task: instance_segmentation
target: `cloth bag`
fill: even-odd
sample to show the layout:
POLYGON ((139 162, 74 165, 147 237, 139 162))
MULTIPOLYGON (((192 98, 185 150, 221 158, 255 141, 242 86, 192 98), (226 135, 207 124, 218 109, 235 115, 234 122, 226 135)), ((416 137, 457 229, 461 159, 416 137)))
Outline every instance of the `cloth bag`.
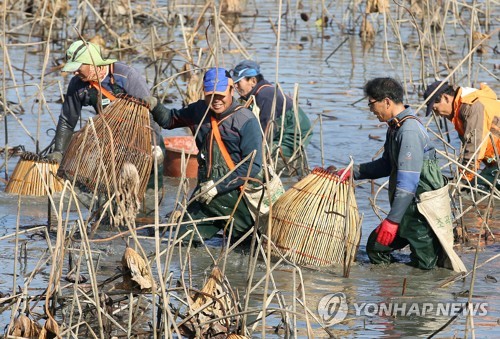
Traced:
POLYGON ((447 256, 444 262, 444 267, 451 269, 457 272, 468 272, 462 261, 453 248, 453 229, 451 217, 451 212, 449 192, 449 185, 446 185, 441 188, 436 190, 421 193, 419 196, 419 202, 417 202, 417 207, 419 211, 426 219, 439 240, 447 256))
POLYGON ((254 220, 259 216, 268 215, 271 204, 274 204, 285 191, 281 179, 275 172, 271 166, 267 166, 270 180, 259 186, 255 186, 251 184, 247 185, 244 192, 244 197, 250 212, 254 220))
MULTIPOLYGON (((247 185, 244 192, 244 197, 250 213, 255 221, 259 215, 261 216, 266 215, 269 211, 271 203, 274 203, 284 192, 284 188, 280 178, 275 172, 271 166, 267 166, 270 180, 259 187, 260 186, 247 185)), ((221 152, 230 170, 234 169, 235 165, 231 158, 223 141, 222 140, 216 119, 211 115, 211 122, 213 134, 221 152)))

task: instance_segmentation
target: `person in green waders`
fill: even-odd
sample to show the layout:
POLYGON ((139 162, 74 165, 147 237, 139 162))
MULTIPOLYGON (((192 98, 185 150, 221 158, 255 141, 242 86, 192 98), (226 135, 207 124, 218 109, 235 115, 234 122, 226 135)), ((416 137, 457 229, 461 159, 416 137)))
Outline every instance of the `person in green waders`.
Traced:
MULTIPOLYGON (((78 40, 70 45, 66 52, 67 60, 62 71, 74 74, 69 83, 64 99, 56 130, 52 152, 47 154, 47 158, 54 160, 60 163, 69 144, 74 131, 82 114, 82 107, 87 106, 92 106, 97 114, 115 99, 117 94, 124 93, 139 99, 145 99, 151 95, 145 79, 137 70, 130 66, 111 58, 107 59, 103 58, 100 47, 94 43, 78 40)), ((151 119, 153 153, 158 157, 158 187, 163 187, 163 159, 165 152, 165 147, 159 125, 151 119)), ((147 187, 151 191, 154 187, 154 169, 153 167, 147 187)))
POLYGON ((260 66, 252 60, 242 60, 232 71, 232 76, 236 89, 240 95, 240 100, 245 102, 245 106, 252 110, 258 117, 263 131, 269 136, 270 125, 273 125, 272 144, 274 153, 279 152, 278 162, 276 168, 277 173, 283 170, 283 174, 287 176, 303 175, 308 166, 304 150, 308 144, 312 135, 311 122, 301 107, 297 106, 296 115, 292 98, 285 95, 275 86, 265 79, 260 70, 260 66))
MULTIPOLYGON (((445 185, 445 180, 441 173, 434 148, 424 126, 415 116, 410 107, 403 104, 403 87, 395 80, 391 78, 376 78, 367 82, 364 87, 364 92, 368 99, 368 106, 380 121, 388 123, 388 128, 382 157, 374 161, 358 164, 353 166, 352 174, 354 179, 375 179, 389 176, 389 200, 391 208, 387 216, 369 236, 366 248, 370 261, 375 264, 390 263, 395 260, 390 253, 409 245, 411 250, 410 265, 423 269, 431 269, 440 264, 445 254, 439 241, 426 219, 417 209, 417 199, 421 193, 439 189, 445 185)), ((341 169, 337 173, 343 180, 347 180, 352 172, 341 169)))
MULTIPOLYGON (((262 162, 262 139, 259 122, 252 112, 242 106, 233 98, 234 90, 233 81, 228 71, 223 68, 210 68, 205 74, 203 80, 204 98, 181 109, 168 109, 160 103, 156 104, 156 99, 152 97, 148 99, 151 105, 154 119, 162 128, 169 129, 187 127, 192 131, 199 151, 197 158, 199 166, 198 171, 198 182, 192 197, 199 197, 188 205, 184 221, 231 215, 240 194, 240 187, 244 182, 243 178, 262 178, 261 172, 262 162), (217 126, 223 143, 233 163, 238 164, 248 156, 255 152, 253 163, 251 157, 243 163, 223 180, 220 180, 230 172, 228 165, 222 154, 213 132, 213 126, 217 126)), ((254 223, 253 219, 243 198, 239 203, 233 217, 233 232, 230 238, 235 239, 240 237, 252 227, 254 223)), ((204 240, 210 239, 222 229, 226 228, 227 220, 216 220, 195 223, 198 231, 204 240)), ((181 234, 193 228, 194 224, 180 229, 181 234)))

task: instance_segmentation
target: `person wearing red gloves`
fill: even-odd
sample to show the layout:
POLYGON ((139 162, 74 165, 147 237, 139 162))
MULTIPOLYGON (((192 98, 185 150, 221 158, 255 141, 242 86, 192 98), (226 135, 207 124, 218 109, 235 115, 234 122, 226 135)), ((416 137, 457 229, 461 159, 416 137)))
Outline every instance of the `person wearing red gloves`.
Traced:
POLYGON ((390 253, 409 245, 411 250, 410 265, 423 269, 431 269, 437 265, 439 259, 444 256, 444 251, 438 239, 423 215, 417 209, 416 201, 421 193, 438 189, 445 185, 445 180, 441 173, 434 148, 424 126, 416 117, 410 108, 403 104, 403 87, 395 80, 391 78, 376 78, 367 82, 364 87, 364 92, 368 99, 368 106, 381 122, 386 122, 388 126, 383 154, 379 159, 366 163, 354 165, 351 172, 341 168, 337 173, 342 180, 346 180, 352 175, 354 179, 375 179, 389 176, 389 200, 391 207, 389 214, 372 232, 369 237, 366 248, 370 261, 375 264, 389 263, 395 260, 390 253))

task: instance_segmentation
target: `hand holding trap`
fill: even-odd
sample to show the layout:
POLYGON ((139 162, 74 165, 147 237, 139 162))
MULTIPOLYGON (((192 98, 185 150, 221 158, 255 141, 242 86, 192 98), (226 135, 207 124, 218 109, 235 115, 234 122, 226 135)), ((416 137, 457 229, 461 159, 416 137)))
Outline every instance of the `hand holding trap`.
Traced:
POLYGON ((95 119, 91 119, 83 128, 74 134, 61 162, 58 174, 63 177, 72 180, 92 191, 96 189, 100 194, 105 194, 111 191, 125 162, 133 164, 138 170, 140 181, 139 196, 143 198, 146 188, 153 162, 149 108, 142 100, 125 95, 118 95, 116 100, 106 107, 95 119))

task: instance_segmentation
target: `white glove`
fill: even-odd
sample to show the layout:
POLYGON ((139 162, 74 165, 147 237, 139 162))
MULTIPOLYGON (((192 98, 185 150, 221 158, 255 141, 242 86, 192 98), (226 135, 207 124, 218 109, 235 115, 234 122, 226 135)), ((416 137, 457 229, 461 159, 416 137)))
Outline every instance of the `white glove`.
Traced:
POLYGON ((151 111, 156 107, 158 102, 157 98, 152 96, 148 96, 143 99, 149 106, 149 110, 151 111))
POLYGON ((157 161, 159 164, 163 162, 164 159, 162 149, 158 146, 152 146, 152 153, 153 157, 157 159, 157 161))
POLYGON ((216 196, 218 192, 213 180, 210 180, 205 182, 201 183, 200 187, 197 193, 197 194, 202 193, 198 198, 197 200, 203 203, 208 204, 212 201, 212 199, 216 196))

